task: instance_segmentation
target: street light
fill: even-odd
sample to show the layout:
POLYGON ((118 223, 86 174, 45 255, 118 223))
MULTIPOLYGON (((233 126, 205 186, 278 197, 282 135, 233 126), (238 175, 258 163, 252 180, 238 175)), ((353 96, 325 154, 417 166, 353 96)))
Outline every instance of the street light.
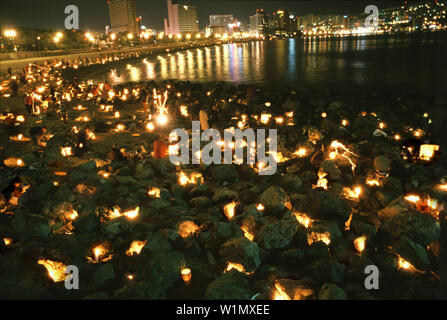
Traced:
POLYGON ((134 39, 132 38, 134 37, 132 33, 129 33, 127 36, 128 39, 130 40, 134 39))
POLYGON ((16 30, 12 29, 7 29, 9 30, 5 30, 4 33, 5 36, 10 38, 14 38, 18 35, 17 34, 16 30))
POLYGON ((113 42, 116 38, 116 34, 114 33, 113 32, 110 36, 110 37, 113 42))

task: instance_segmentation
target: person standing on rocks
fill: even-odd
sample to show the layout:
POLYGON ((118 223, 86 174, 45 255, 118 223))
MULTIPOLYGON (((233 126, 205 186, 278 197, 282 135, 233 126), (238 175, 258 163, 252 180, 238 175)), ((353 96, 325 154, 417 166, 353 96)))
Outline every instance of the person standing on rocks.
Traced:
POLYGON ((64 123, 65 124, 67 123, 68 119, 68 108, 66 104, 61 102, 57 102, 59 103, 59 111, 58 111, 61 116, 64 123))
POLYGON ((201 125, 202 132, 203 131, 209 129, 209 122, 208 124, 209 119, 208 114, 205 107, 203 107, 199 113, 199 117, 201 125))
POLYGON ((34 144, 40 147, 46 147, 47 141, 48 140, 47 138, 48 132, 46 128, 44 127, 34 127, 30 129, 30 133, 32 140, 34 144))
POLYGON ((32 102, 33 104, 32 98, 30 94, 26 93, 24 97, 24 103, 27 111, 30 116, 32 112, 32 102))
POLYGON ((85 152, 87 148, 87 142, 88 136, 87 131, 89 130, 88 126, 84 129, 79 131, 78 135, 77 133, 77 138, 76 153, 77 155, 82 156, 85 152))

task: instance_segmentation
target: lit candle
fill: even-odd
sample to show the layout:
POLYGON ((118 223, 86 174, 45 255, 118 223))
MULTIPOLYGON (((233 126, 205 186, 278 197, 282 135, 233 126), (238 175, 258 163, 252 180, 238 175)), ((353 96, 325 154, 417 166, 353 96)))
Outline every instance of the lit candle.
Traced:
POLYGON ((191 271, 191 269, 187 268, 183 268, 181 271, 181 275, 184 282, 188 285, 190 284, 192 276, 191 271))

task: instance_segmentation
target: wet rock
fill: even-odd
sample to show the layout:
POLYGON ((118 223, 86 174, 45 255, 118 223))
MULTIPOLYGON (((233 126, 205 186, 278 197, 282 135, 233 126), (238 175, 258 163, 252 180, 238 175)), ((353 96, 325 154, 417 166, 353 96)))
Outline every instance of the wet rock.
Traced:
POLYGON ((77 169, 78 169, 84 172, 89 173, 94 173, 94 172, 97 168, 96 163, 94 160, 90 160, 78 166, 77 169))
POLYGON ((378 211, 378 216, 382 221, 390 218, 396 215, 402 214, 409 211, 410 210, 412 210, 413 206, 409 202, 405 200, 403 196, 401 196, 390 203, 384 208, 383 209, 378 211))
POLYGON ((256 242, 252 242, 244 237, 229 240, 222 245, 220 249, 220 256, 223 263, 230 262, 242 264, 247 272, 255 271, 261 262, 259 255, 259 250, 258 246, 256 242))
POLYGON ((118 184, 124 185, 132 189, 134 189, 139 185, 137 180, 131 176, 116 176, 116 180, 118 184))
POLYGON ((321 168, 326 174, 327 172, 327 176, 330 180, 335 181, 339 180, 341 177, 341 171, 337 168, 336 163, 335 161, 330 160, 326 160, 321 163, 321 168))
POLYGON ((196 186, 191 190, 191 197, 206 196, 208 196, 210 191, 206 185, 204 184, 200 184, 202 185, 196 186))
POLYGON ((325 191, 312 190, 300 203, 300 211, 308 214, 311 218, 324 219, 337 219, 340 223, 348 220, 351 210, 349 204, 345 200, 341 199, 335 195, 325 191))
POLYGON ((216 222, 208 226, 206 230, 201 231, 199 235, 199 241, 204 248, 211 251, 216 251, 227 239, 231 238, 234 233, 233 227, 229 223, 221 222, 216 222))
POLYGON ((286 263, 291 263, 296 264, 302 262, 305 255, 305 251, 302 249, 291 249, 283 251, 280 255, 279 258, 286 263))
POLYGON ((9 288, 6 290, 1 290, 0 294, 0 298, 6 300, 38 300, 55 299, 46 289, 43 283, 39 283, 33 279, 29 279, 29 276, 22 276, 15 277, 0 277, 0 288, 9 288))
POLYGON ((236 170, 233 165, 218 165, 213 168, 212 173, 213 178, 220 183, 226 181, 231 182, 236 180, 240 177, 239 176, 236 170))
POLYGON ((349 297, 356 300, 375 300, 375 298, 372 294, 371 290, 367 290, 363 287, 355 283, 351 283, 353 284, 348 284, 345 288, 346 291, 349 297))
POLYGON ((298 229, 298 222, 294 219, 286 219, 272 223, 268 223, 262 227, 256 236, 255 241, 263 248, 267 250, 283 248, 290 244, 292 241, 294 236, 298 229))
POLYGON ((139 283, 135 283, 137 284, 128 284, 116 291, 115 290, 114 298, 121 300, 139 300, 146 299, 146 297, 144 293, 144 289, 143 289, 141 284, 139 283))
POLYGON ((99 220, 95 213, 91 213, 80 217, 71 223, 74 227, 76 233, 90 233, 94 231, 97 227, 99 224, 99 220))
POLYGON ((205 299, 212 300, 249 300, 253 295, 250 289, 248 282, 245 277, 236 271, 233 270, 221 276, 211 283, 208 287, 205 294, 205 299))
POLYGON ((218 204, 220 204, 226 202, 230 202, 238 199, 237 193, 228 188, 224 187, 221 187, 216 189, 212 198, 212 201, 218 204))
POLYGON ((389 159, 385 156, 381 155, 382 156, 377 156, 374 160, 374 167, 376 171, 377 172, 382 175, 385 175, 390 171, 391 167, 391 163, 389 159))
POLYGON ((95 286, 99 286, 103 285, 106 281, 114 278, 115 276, 115 272, 112 263, 106 263, 98 268, 92 275, 92 284, 95 286))
POLYGON ((167 175, 169 171, 175 171, 175 167, 174 166, 170 161, 169 159, 151 159, 150 162, 152 166, 155 170, 155 173, 160 176, 165 176, 167 175))
POLYGON ((346 300, 348 297, 346 291, 334 284, 328 283, 323 285, 318 295, 318 299, 321 300, 346 300))
POLYGON ((139 180, 148 180, 154 177, 155 173, 154 170, 151 165, 147 163, 140 162, 136 165, 135 169, 135 173, 134 176, 139 180))
POLYGON ((282 188, 277 186, 274 186, 269 188, 260 195, 259 200, 264 206, 267 210, 276 213, 280 214, 287 210, 291 210, 292 206, 289 198, 286 192, 282 188))
POLYGON ((191 199, 189 205, 193 208, 199 208, 197 209, 207 208, 211 206, 212 204, 212 202, 208 197, 204 196, 199 196, 201 197, 196 197, 191 199))
POLYGON ((166 290, 172 286, 179 278, 182 264, 184 261, 184 256, 179 252, 172 250, 167 250, 153 253, 147 261, 147 267, 146 271, 148 274, 147 280, 144 284, 144 289, 147 299, 159 299, 164 297, 166 290))
POLYGON ((69 174, 68 179, 68 187, 71 188, 75 187, 77 185, 86 181, 87 180, 87 176, 85 173, 78 170, 76 170, 69 174))
POLYGON ((402 237, 407 236, 413 241, 425 247, 439 238, 441 231, 440 225, 438 221, 429 215, 412 211, 410 212, 400 213, 386 220, 379 229, 377 234, 378 238, 385 243, 392 243, 400 240, 402 237))
POLYGON ((281 187, 289 191, 290 192, 298 192, 300 191, 303 184, 303 183, 300 177, 296 175, 289 174, 285 174, 285 175, 279 177, 277 184, 281 187))
POLYGON ((16 232, 22 235, 24 238, 36 236, 37 237, 44 237, 48 236, 51 232, 50 221, 42 216, 33 214, 16 214, 13 218, 11 223, 16 232))
POLYGON ((313 127, 309 127, 308 130, 308 141, 313 142, 315 142, 319 141, 324 138, 324 136, 317 128, 313 127))
POLYGON ((280 287, 283 292, 292 300, 311 300, 314 295, 314 289, 305 282, 300 280, 284 279, 277 279, 275 283, 276 288, 280 287))
POLYGON ((337 283, 339 284, 343 282, 344 277, 345 267, 335 259, 320 259, 313 262, 309 268, 309 272, 313 275, 314 278, 320 281, 325 282, 337 283))
POLYGON ((341 237, 342 234, 340 229, 336 223, 329 221, 314 221, 308 230, 308 235, 317 234, 323 234, 328 236, 331 241, 339 237, 341 237))
POLYGON ((427 270, 430 266, 430 262, 429 262, 427 253, 424 247, 412 241, 407 237, 405 237, 393 245, 394 251, 398 254, 404 259, 409 262, 415 267, 420 270, 427 270))
POLYGON ((148 206, 153 209, 156 210, 160 210, 168 207, 171 205, 169 201, 161 199, 157 199, 152 201, 151 201, 149 205, 148 206))

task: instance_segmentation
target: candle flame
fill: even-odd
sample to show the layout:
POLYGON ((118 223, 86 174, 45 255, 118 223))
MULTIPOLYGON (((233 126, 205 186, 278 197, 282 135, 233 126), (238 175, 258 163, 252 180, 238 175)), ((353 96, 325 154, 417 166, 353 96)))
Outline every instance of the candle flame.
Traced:
POLYGON ((140 254, 147 241, 133 241, 131 244, 130 248, 126 251, 126 255, 131 256, 140 254))
POLYGON ((66 274, 66 267, 63 263, 49 260, 47 259, 39 259, 37 264, 43 265, 47 270, 48 271, 48 275, 52 278, 54 282, 60 282, 65 280, 68 276, 68 274, 66 274))

